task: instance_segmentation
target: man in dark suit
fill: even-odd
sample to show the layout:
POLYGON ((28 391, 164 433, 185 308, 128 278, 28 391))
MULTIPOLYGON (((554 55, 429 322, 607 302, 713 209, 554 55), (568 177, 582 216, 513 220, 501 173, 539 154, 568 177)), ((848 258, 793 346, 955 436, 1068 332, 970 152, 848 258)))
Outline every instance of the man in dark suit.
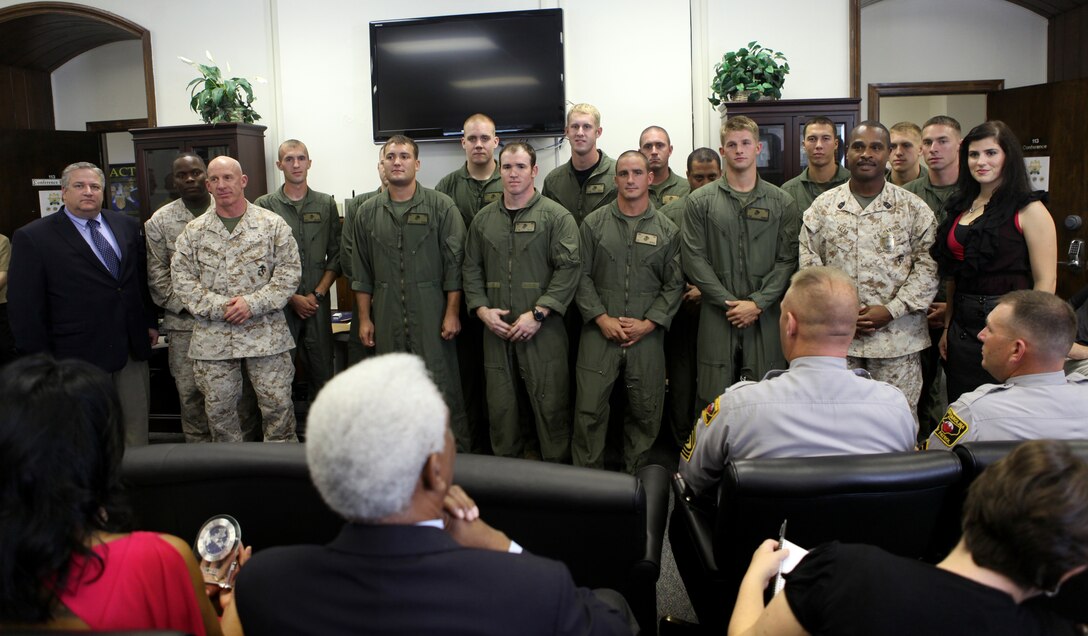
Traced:
POLYGON ((23 353, 48 352, 58 358, 79 358, 94 364, 111 374, 120 396, 128 445, 148 443, 149 378, 147 361, 152 343, 158 339, 157 320, 147 287, 145 242, 140 224, 126 215, 102 209, 105 179, 101 170, 92 163, 80 162, 65 167, 61 179, 63 209, 16 230, 13 240, 8 293, 10 321, 17 349, 23 353))
POLYGON ((521 552, 521 547, 480 519, 477 507, 461 489, 452 485, 455 444, 449 425, 449 411, 420 358, 411 354, 395 353, 367 359, 333 378, 320 392, 308 416, 307 461, 313 482, 328 505, 348 521, 338 537, 327 546, 297 546, 269 548, 255 555, 240 571, 234 603, 228 606, 222 622, 226 633, 236 629, 239 618, 246 634, 433 634, 452 633, 507 634, 631 634, 632 628, 621 596, 605 603, 589 590, 576 587, 564 564, 521 552))

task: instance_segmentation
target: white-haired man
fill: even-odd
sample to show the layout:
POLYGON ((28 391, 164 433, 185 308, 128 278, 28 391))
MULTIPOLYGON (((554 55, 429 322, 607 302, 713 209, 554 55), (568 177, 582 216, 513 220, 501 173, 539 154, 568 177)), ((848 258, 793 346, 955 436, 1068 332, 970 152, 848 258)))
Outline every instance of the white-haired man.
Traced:
POLYGON ((461 489, 452 485, 455 445, 449 426, 449 411, 420 358, 410 354, 394 353, 365 360, 333 378, 320 393, 308 416, 307 461, 313 482, 328 505, 349 521, 336 539, 327 546, 296 546, 267 549, 253 558, 240 573, 236 601, 223 620, 228 631, 239 618, 248 635, 292 633, 334 634, 357 632, 363 625, 372 633, 441 633, 471 631, 482 634, 630 634, 627 620, 584 588, 576 588, 565 565, 523 553, 509 538, 480 519, 478 509, 461 489))

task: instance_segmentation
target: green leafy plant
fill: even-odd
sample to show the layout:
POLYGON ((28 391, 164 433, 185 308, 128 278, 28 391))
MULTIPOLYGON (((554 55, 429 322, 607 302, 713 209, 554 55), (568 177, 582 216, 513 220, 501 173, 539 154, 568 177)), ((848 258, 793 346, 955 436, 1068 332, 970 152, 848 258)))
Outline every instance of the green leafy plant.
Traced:
MULTIPOLYGON (((231 122, 253 123, 262 117, 251 108, 254 98, 252 86, 249 80, 236 77, 225 79, 210 53, 206 51, 206 55, 211 65, 200 64, 179 55, 180 60, 196 68, 201 75, 190 82, 187 87, 191 92, 190 108, 201 117, 204 122, 209 124, 231 122)), ((264 79, 257 77, 254 81, 264 83, 264 79)), ((229 63, 226 70, 230 72, 229 63)))
POLYGON ((710 86, 712 95, 708 100, 716 107, 724 100, 729 101, 739 93, 748 92, 748 101, 756 101, 765 96, 777 99, 781 98, 781 89, 790 70, 788 62, 782 53, 764 47, 752 40, 746 47, 725 54, 720 62, 715 67, 715 73, 710 86))

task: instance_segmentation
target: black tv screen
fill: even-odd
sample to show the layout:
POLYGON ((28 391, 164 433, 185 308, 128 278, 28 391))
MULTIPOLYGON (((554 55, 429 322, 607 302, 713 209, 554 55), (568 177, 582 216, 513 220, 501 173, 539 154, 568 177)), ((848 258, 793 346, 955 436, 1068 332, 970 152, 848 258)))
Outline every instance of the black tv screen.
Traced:
POLYGON ((465 118, 480 111, 494 119, 499 136, 558 136, 563 134, 565 109, 563 27, 562 9, 534 10, 370 22, 373 122, 375 141, 384 141, 394 134, 403 134, 418 140, 459 139, 465 118))

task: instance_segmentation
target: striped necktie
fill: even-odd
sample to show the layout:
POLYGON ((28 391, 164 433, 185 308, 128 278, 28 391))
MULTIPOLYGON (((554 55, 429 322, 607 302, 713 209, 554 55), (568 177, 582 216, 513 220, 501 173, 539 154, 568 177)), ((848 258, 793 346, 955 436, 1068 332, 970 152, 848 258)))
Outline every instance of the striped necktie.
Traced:
POLYGON ((103 259, 108 270, 115 279, 119 279, 120 269, 120 262, 118 256, 104 236, 98 231, 99 221, 91 219, 87 221, 92 242, 103 259))

